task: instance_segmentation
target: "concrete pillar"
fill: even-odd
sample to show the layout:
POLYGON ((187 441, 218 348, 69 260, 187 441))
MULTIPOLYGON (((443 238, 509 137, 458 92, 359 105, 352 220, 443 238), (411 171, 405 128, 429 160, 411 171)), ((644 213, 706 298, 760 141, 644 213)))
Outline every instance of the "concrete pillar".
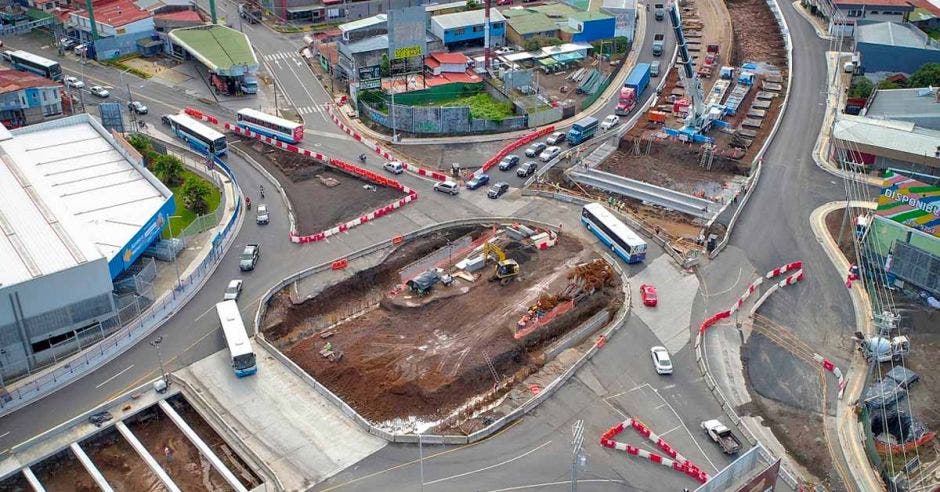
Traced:
POLYGON ((28 482, 32 488, 36 492, 45 492, 44 488, 37 478, 28 466, 21 469, 28 482))
POLYGON ((177 426, 186 436, 210 462, 211 464, 237 492, 247 492, 247 490, 228 468, 224 465, 211 449, 191 428, 182 418, 165 400, 160 400, 159 405, 163 411, 177 426))
POLYGON ((104 477, 77 442, 73 442, 70 446, 72 451, 95 481, 99 488, 104 492, 114 492, 104 477))
POLYGON ((146 449, 138 439, 133 434, 123 421, 115 423, 118 430, 132 446, 166 487, 171 492, 181 492, 181 491, 163 469, 152 455, 146 449))

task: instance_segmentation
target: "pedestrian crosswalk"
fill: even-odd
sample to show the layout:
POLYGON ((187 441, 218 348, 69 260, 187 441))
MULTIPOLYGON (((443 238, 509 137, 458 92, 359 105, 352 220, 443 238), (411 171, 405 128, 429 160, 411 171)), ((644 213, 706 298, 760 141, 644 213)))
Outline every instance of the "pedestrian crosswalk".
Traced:
POLYGON ((266 61, 271 61, 284 60, 284 61, 297 59, 300 55, 295 52, 279 52, 277 53, 272 53, 263 55, 263 59, 266 61))
POLYGON ((328 103, 317 103, 312 105, 306 106, 299 106, 295 109, 302 115, 309 114, 318 114, 325 113, 327 108, 328 103))

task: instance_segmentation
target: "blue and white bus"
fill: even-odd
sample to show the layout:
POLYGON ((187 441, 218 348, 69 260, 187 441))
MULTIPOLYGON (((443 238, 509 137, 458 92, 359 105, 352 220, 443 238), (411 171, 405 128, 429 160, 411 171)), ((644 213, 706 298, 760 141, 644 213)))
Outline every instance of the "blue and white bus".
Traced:
POLYGON ((209 153, 219 156, 224 155, 227 150, 227 142, 225 136, 221 133, 198 121, 184 114, 175 114, 173 115, 166 115, 166 120, 175 134, 180 138, 186 141, 192 148, 204 153, 209 153))
POLYGON ((304 133, 304 128, 303 124, 292 121, 249 108, 243 108, 236 113, 236 124, 240 127, 262 135, 274 138, 290 144, 296 144, 302 140, 304 133))
POLYGON ((599 203, 589 203, 582 208, 581 222, 605 244, 627 263, 637 263, 642 261, 646 258, 647 243, 637 234, 599 203))
POLYGON ((240 313, 236 301, 229 300, 217 303, 216 308, 230 353, 232 367, 237 377, 244 377, 257 373, 256 359, 240 313))
POLYGON ((62 71, 59 63, 33 54, 25 51, 19 50, 11 51, 9 50, 4 53, 4 57, 10 62, 13 67, 21 71, 28 71, 55 81, 61 81, 63 77, 62 71))

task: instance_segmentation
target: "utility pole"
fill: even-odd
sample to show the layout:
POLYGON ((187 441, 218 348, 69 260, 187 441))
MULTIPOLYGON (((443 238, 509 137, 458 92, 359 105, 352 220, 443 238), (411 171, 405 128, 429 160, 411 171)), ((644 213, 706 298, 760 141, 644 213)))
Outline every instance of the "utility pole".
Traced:
POLYGON ((577 488, 577 468, 584 462, 585 458, 582 451, 583 439, 583 420, 577 420, 572 427, 573 438, 572 443, 573 447, 572 450, 571 485, 571 491, 576 492, 577 488))
POLYGON ((279 116, 278 102, 277 93, 278 92, 276 79, 274 78, 272 73, 272 79, 274 90, 275 113, 275 116, 279 116))
POLYGON ((163 340, 162 336, 158 336, 153 340, 148 343, 156 350, 160 366, 161 376, 164 382, 166 388, 168 388, 170 382, 164 364, 162 357, 162 353, 160 349, 161 344, 163 340))

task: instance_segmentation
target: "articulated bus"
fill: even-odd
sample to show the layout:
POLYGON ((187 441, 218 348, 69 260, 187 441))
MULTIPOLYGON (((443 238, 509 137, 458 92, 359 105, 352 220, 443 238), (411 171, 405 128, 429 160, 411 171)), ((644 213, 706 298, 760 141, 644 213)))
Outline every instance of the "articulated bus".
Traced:
POLYGON ((241 316, 236 301, 229 300, 217 303, 216 308, 230 353, 232 367, 237 377, 244 377, 257 373, 256 357, 254 353, 241 316))
POLYGON ((239 127, 292 144, 296 144, 302 140, 304 133, 304 126, 301 124, 249 108, 245 108, 238 111, 236 117, 236 123, 239 127))
POLYGON ((174 114, 165 116, 167 122, 175 134, 180 138, 184 140, 193 148, 204 153, 209 153, 219 156, 224 155, 227 150, 227 142, 225 136, 221 133, 198 121, 184 114, 174 114))
POLYGON ((59 63, 33 54, 22 50, 11 51, 7 50, 3 55, 11 64, 15 68, 22 71, 28 71, 55 81, 61 81, 63 76, 61 68, 59 63))
POLYGON ((627 263, 637 263, 642 261, 646 258, 647 243, 638 235, 599 203, 589 203, 582 208, 581 222, 605 244, 627 263))

